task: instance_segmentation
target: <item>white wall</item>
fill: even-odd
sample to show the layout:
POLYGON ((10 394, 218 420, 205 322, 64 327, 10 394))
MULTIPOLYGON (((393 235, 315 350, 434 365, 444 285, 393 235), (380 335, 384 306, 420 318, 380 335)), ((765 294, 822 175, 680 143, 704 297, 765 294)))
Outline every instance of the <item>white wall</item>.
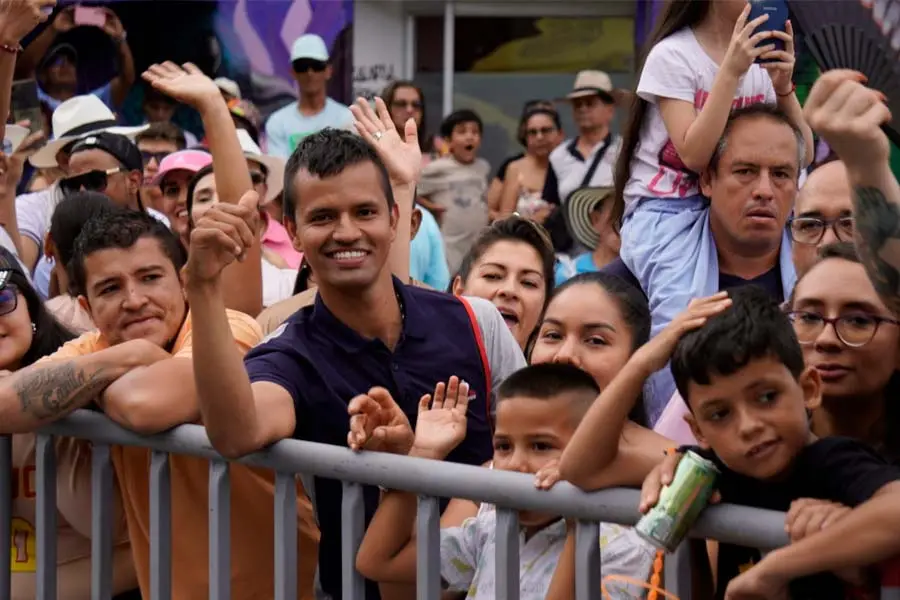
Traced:
POLYGON ((404 39, 405 19, 402 2, 398 0, 356 0, 354 4, 353 49, 354 72, 353 77, 354 97, 359 96, 370 98, 380 93, 390 81, 404 78, 404 39))

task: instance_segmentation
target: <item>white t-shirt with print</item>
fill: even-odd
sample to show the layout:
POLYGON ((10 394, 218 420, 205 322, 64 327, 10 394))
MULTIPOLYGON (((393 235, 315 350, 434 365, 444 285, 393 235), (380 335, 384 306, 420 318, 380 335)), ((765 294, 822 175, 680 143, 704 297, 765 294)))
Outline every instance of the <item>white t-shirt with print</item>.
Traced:
MULTIPOLYGON (((678 199, 699 194, 698 175, 686 168, 669 137, 657 104, 658 98, 669 98, 691 102, 698 112, 705 105, 719 67, 703 49, 690 28, 684 28, 659 42, 650 51, 641 74, 637 94, 649 104, 641 131, 640 140, 631 162, 631 176, 624 191, 626 214, 633 210, 637 200, 644 197, 678 199)), ((740 80, 732 109, 758 103, 776 104, 777 99, 770 77, 761 65, 754 63, 740 80)))

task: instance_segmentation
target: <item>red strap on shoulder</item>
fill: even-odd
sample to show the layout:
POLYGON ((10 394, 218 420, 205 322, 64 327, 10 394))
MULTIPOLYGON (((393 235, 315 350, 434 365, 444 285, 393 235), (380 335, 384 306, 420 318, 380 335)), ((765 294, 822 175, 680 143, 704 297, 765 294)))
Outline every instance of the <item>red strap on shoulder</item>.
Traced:
POLYGON ((487 416, 487 420, 493 432, 494 426, 490 409, 491 405, 492 383, 491 370, 486 348, 479 323, 472 307, 465 298, 457 296, 458 300, 462 303, 468 315, 469 319, 480 355, 484 373, 487 396, 485 400, 485 405, 487 416))

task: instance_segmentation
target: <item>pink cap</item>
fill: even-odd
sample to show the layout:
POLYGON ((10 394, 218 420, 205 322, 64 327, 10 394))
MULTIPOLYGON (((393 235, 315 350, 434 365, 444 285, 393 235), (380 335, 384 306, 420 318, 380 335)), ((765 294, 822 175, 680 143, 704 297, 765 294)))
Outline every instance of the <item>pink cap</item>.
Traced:
POLYGON ((195 173, 212 163, 212 156, 208 152, 197 150, 183 150, 168 155, 161 161, 157 175, 153 178, 152 185, 158 185, 167 173, 181 170, 195 173))

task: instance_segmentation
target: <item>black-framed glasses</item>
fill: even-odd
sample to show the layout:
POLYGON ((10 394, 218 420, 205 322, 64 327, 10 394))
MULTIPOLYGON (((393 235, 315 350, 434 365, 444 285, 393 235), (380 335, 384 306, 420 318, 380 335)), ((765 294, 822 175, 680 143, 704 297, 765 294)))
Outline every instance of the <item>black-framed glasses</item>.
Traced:
POLYGON ((818 245, 823 238, 827 228, 831 228, 838 240, 844 242, 853 240, 855 221, 852 216, 845 216, 837 219, 827 220, 816 217, 797 217, 789 219, 788 224, 791 239, 797 243, 809 245, 818 245))
POLYGON ((60 190, 65 194, 69 194, 84 190, 89 191, 102 192, 106 190, 109 176, 123 171, 120 167, 104 170, 93 170, 77 175, 61 179, 59 183, 60 190))
POLYGON ((169 152, 157 152, 141 151, 143 166, 145 167, 150 164, 151 160, 155 160, 157 164, 160 164, 164 158, 170 154, 169 152))
POLYGON ((792 311, 787 314, 792 323, 799 342, 803 345, 813 344, 824 329, 826 325, 832 325, 839 340, 848 347, 861 347, 867 344, 873 339, 882 323, 900 325, 900 321, 890 318, 860 312, 841 315, 833 318, 829 318, 817 313, 808 311, 792 311))
POLYGON ((293 71, 297 73, 305 73, 311 70, 317 73, 323 72, 327 67, 327 62, 312 59, 302 58, 303 59, 298 59, 292 62, 293 71))
POLYGON ((12 313, 17 309, 18 301, 18 287, 14 284, 7 284, 0 292, 0 316, 4 316, 12 313))

